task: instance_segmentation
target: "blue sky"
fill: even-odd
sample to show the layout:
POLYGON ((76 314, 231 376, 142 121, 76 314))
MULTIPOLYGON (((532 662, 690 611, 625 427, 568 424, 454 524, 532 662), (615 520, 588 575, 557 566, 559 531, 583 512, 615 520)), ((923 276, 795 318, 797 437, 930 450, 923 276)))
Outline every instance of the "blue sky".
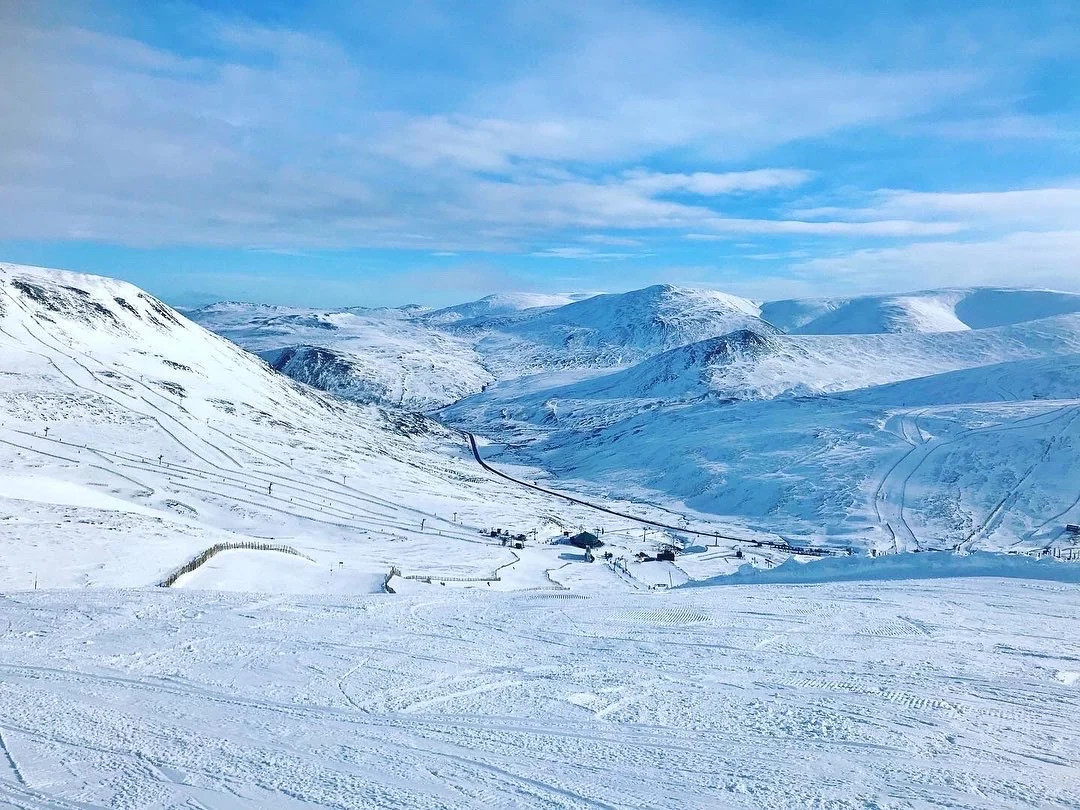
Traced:
POLYGON ((180 305, 225 298, 311 305, 445 304, 509 289, 560 292, 627 289, 658 282, 711 286, 756 298, 845 294, 976 284, 1080 288, 1080 5, 1074 2, 601 2, 193 2, 0 2, 0 237, 0 259, 122 276, 180 305))

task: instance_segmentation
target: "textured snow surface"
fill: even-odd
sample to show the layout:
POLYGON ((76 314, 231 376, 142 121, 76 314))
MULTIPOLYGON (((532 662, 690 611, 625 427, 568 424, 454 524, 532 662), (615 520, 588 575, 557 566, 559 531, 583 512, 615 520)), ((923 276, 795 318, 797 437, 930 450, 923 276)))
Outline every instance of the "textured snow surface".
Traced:
POLYGON ((618 369, 642 364, 631 376, 650 387, 653 376, 666 374, 681 397, 703 385, 725 396, 770 397, 790 390, 813 391, 840 390, 1043 354, 1054 340, 1075 348, 1080 314, 1080 294, 1040 290, 960 289, 846 299, 806 299, 758 303, 716 291, 660 286, 581 299, 528 293, 503 293, 433 312, 414 307, 323 311, 227 303, 188 312, 194 320, 272 361, 286 354, 279 368, 303 382, 355 399, 415 409, 438 408, 480 391, 495 381, 567 369, 618 369), (689 362, 684 353, 656 357, 679 348, 699 357, 709 355, 717 339, 744 329, 765 337, 784 331, 794 337, 778 341, 756 361, 720 372, 692 368, 676 383, 669 365, 689 362), (936 334, 1022 325, 1026 326, 967 337, 936 334), (1027 322, 1069 315, 1036 331, 1027 322))
MULTIPOLYGON (((180 583, 185 587, 320 592, 378 591, 392 565, 408 575, 436 574, 435 583, 490 576, 520 559, 483 529, 499 527, 545 540, 584 525, 625 528, 627 520, 596 524, 596 512, 495 479, 478 468, 463 436, 426 418, 333 399, 275 372, 257 358, 197 326, 130 285, 101 278, 0 265, 0 589, 150 585, 160 581, 203 550, 218 543, 273 542, 291 545, 317 562, 265 556, 269 552, 229 551, 180 583)), ((530 562, 508 571, 490 587, 554 587, 544 571, 565 564, 556 545, 529 550, 530 562)), ((644 516, 663 514, 655 507, 635 507, 644 516)), ((594 577, 620 582, 606 567, 594 577)), ((633 534, 650 551, 654 542, 633 534)))
MULTIPOLYGON (((1080 314, 1062 314, 1023 323, 943 333, 787 335, 756 321, 755 304, 729 296, 662 286, 555 306, 526 297, 500 296, 487 304, 501 314, 435 329, 416 308, 318 312, 259 306, 259 340, 344 332, 381 345, 371 361, 432 401, 476 391, 438 414, 441 421, 476 432, 488 460, 521 478, 641 517, 743 537, 886 551, 944 549, 1033 550, 1071 545, 1064 524, 1080 522, 1080 314), (546 352, 543 369, 486 383, 465 373, 491 342, 522 348, 537 323, 570 330, 578 347, 565 350, 536 332, 529 351, 546 352), (604 366, 607 351, 653 354, 629 366, 604 366), (399 354, 418 333, 435 337, 399 354), (749 322, 751 326, 700 339, 702 335, 749 322)), ((463 436, 430 419, 336 399, 292 382, 238 347, 203 330, 130 285, 94 277, 6 266, 0 280, 0 391, 5 417, 0 427, 0 537, 10 542, 0 587, 140 586, 157 582, 209 545, 246 539, 287 542, 317 560, 316 567, 234 551, 183 582, 186 587, 249 588, 255 566, 266 589, 345 592, 378 590, 390 566, 454 585, 459 578, 496 577, 486 588, 549 587, 569 575, 592 587, 668 585, 734 571, 734 543, 670 563, 631 564, 626 575, 602 566, 586 569, 550 540, 583 528, 606 531, 614 556, 652 554, 673 536, 496 479, 475 465, 463 436), (530 548, 517 555, 481 530, 495 526, 530 535, 530 548)), ((304 365, 316 385, 350 396, 370 380, 359 355, 323 347, 264 351, 273 360, 304 365)), ((1047 293, 974 291, 959 297, 992 322, 1010 294, 1018 311, 1046 315, 1047 293)), ((251 306, 225 303, 206 309, 226 332, 250 326, 251 306)), ((783 556, 747 547, 750 561, 767 566, 783 556)), ((370 396, 405 403, 403 388, 370 396)))
POLYGON ((1016 580, 954 580, 705 588, 659 594, 601 594, 585 599, 540 593, 442 592, 437 595, 307 596, 99 590, 10 594, 0 607, 0 806, 41 810, 81 808, 625 808, 1072 808, 1080 804, 1078 681, 1080 586, 1016 580))
POLYGON ((299 379, 358 401, 339 398, 297 382, 128 284, 90 276, 0 264, 0 807, 26 808, 680 808, 1078 808, 1080 563, 983 552, 1071 550, 1065 523, 1080 521, 1080 318, 1060 295, 990 291, 912 294, 900 320, 882 326, 882 306, 814 306, 838 334, 785 334, 760 319, 757 304, 725 295, 663 287, 569 303, 508 295, 448 311, 350 309, 330 312, 221 303, 198 316, 299 379), (504 480, 479 467, 454 424, 475 430, 481 456, 508 473, 632 517, 621 517, 504 480), (815 561, 766 544, 787 540, 854 549, 858 554, 815 561), (614 560, 588 563, 564 533, 594 530, 614 560), (215 545, 227 547, 167 589, 151 587, 215 545), (516 550, 490 533, 497 526, 528 537, 516 550), (646 559, 669 543, 683 546, 675 562, 646 559), (453 404, 435 419, 395 410, 453 404))

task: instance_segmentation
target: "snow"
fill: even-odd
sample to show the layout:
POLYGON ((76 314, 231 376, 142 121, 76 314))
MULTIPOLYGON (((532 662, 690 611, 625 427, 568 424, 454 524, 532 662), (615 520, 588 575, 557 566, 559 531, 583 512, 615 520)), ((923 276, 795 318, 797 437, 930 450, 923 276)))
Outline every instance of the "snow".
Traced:
POLYGON ((507 593, 443 589, 437 594, 287 596, 183 591, 103 590, 21 593, 0 600, 0 802, 18 808, 587 807, 842 807, 1067 808, 1080 803, 1075 754, 1080 738, 1074 629, 1080 617, 1080 589, 1076 585, 985 579, 698 588, 661 593, 603 592, 585 599, 554 592, 507 593))
POLYGON ((193 572, 180 576, 173 588, 245 592, 269 592, 277 594, 337 593, 352 594, 382 592, 386 571, 363 565, 347 567, 332 562, 325 566, 303 557, 287 554, 254 550, 234 549, 220 552, 193 572))
POLYGON ((506 292, 434 312, 409 313, 360 309, 320 311, 236 304, 207 306, 189 313, 198 323, 259 354, 281 370, 300 381, 349 398, 414 410, 432 410, 479 392, 498 379, 505 380, 542 371, 619 367, 673 347, 750 326, 767 331, 775 331, 757 318, 758 307, 750 301, 714 291, 684 289, 663 285, 632 292, 574 300, 572 296, 506 292))
POLYGON ((161 517, 164 513, 118 498, 91 487, 43 476, 23 475, 0 475, 0 498, 30 501, 45 504, 90 508, 155 516, 161 517))
POLYGON ((1073 553, 1065 522, 1080 522, 1080 319, 1063 293, 937 290, 844 307, 822 302, 786 306, 789 317, 838 334, 782 334, 746 299, 664 286, 575 302, 505 294, 447 311, 341 309, 333 312, 229 303, 202 309, 194 316, 330 394, 297 382, 128 284, 98 277, 0 264, 0 808, 566 807, 1078 807, 1080 562, 1037 557, 1042 549, 1073 553), (594 504, 598 509, 495 476, 476 463, 462 427, 475 431, 481 456, 500 471, 594 504), (592 564, 564 536, 587 528, 604 541, 592 564), (154 585, 217 544, 231 545, 163 590, 154 585), (818 560, 769 545, 787 542, 856 552, 818 560), (682 549, 674 561, 636 560, 671 544, 682 549), (514 549, 496 527, 527 538, 514 549), (442 406, 437 419, 409 412, 442 406))
MULTIPOLYGON (((488 460, 518 477, 672 525, 737 536, 862 549, 971 548, 1030 551, 1067 543, 1063 523, 1080 520, 1075 488, 1080 338, 1080 315, 1068 314, 1005 326, 940 333, 784 335, 758 322, 754 303, 721 294, 662 286, 558 306, 522 296, 495 297, 478 309, 515 311, 447 333, 424 324, 414 309, 319 312, 262 307, 257 334, 336 333, 392 323, 382 347, 389 353, 410 330, 438 331, 445 343, 416 344, 411 368, 436 399, 451 392, 439 379, 468 353, 505 339, 507 352, 543 325, 574 330, 577 348, 557 349, 558 339, 535 337, 531 350, 549 352, 535 370, 527 366, 438 412, 441 422, 486 436, 488 460), (631 365, 608 367, 609 351, 646 355, 631 365), (697 339, 740 322, 754 327, 697 339)), ((1 392, 8 417, 0 430, 7 479, 43 482, 8 487, 7 496, 31 496, 0 525, 0 536, 18 537, 36 525, 34 548, 59 553, 69 521, 96 527, 61 565, 43 566, 22 554, 6 575, 15 586, 149 585, 209 545, 234 538, 269 538, 300 546, 323 568, 344 561, 364 591, 392 566, 449 580, 493 576, 513 557, 483 530, 496 525, 535 535, 540 548, 485 588, 534 587, 567 562, 545 540, 582 527, 624 531, 625 521, 493 478, 473 464, 463 435, 429 419, 333 399, 287 381, 250 355, 196 327, 128 284, 6 265, 0 357, 12 372, 1 392), (118 544, 111 538, 136 530, 146 535, 141 544, 118 544)), ((645 587, 733 571, 730 545, 719 554, 684 555, 678 571, 637 575, 645 587)), ((243 331, 250 325, 251 305, 227 304, 204 310, 243 331)), ((627 559, 663 540, 629 535, 614 551, 627 559)), ((983 302, 984 318, 1003 306, 997 292, 974 291, 957 300, 983 302)), ((1045 315, 1049 297, 1020 291, 1029 313, 1045 315)), ((321 578, 301 579, 309 591, 327 587, 321 578)), ((307 367, 333 373, 335 358, 307 367)), ((477 386, 459 373, 465 391, 477 386)), ((390 369, 388 353, 375 364, 390 369)))
MULTIPOLYGON (((317 561, 310 574, 294 560, 264 559, 266 553, 229 553, 184 582, 191 586, 248 590, 258 580, 262 589, 370 592, 394 565, 408 575, 484 578, 514 559, 507 549, 483 531, 497 525, 521 533, 535 530, 541 540, 596 519, 592 510, 504 483, 477 468, 464 436, 423 417, 340 401, 292 382, 232 344, 205 331, 132 286, 97 277, 5 265, 0 267, 0 402, 5 413, 0 432, 0 541, 5 547, 0 589, 143 586, 158 582, 205 549, 217 543, 269 540, 290 544, 317 561)), ((523 578, 538 583, 559 554, 552 547, 523 578)))
POLYGON ((423 311, 358 309, 326 311, 234 304, 201 308, 188 313, 198 323, 256 353, 282 371, 304 383, 358 401, 422 410, 443 405, 479 390, 494 380, 468 342, 422 323, 423 311))
POLYGON ((528 310, 559 307, 572 303, 578 297, 569 295, 518 292, 520 293, 502 293, 490 295, 476 301, 452 306, 426 313, 420 318, 426 323, 443 325, 458 323, 484 317, 507 315, 528 310))
POLYGON ((785 332, 804 334, 865 334, 958 331, 1010 325, 1065 314, 1080 312, 1080 294, 1043 290, 976 288, 968 289, 931 290, 905 294, 863 296, 849 299, 799 299, 768 302, 761 306, 761 317, 785 332))

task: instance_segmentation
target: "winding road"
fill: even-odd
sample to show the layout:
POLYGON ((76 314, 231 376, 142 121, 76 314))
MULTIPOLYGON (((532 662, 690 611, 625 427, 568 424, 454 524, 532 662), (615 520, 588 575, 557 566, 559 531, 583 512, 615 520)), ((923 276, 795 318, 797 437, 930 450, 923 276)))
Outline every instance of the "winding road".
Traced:
POLYGON ((481 457, 474 434, 467 431, 462 431, 467 438, 474 458, 483 469, 494 475, 518 485, 586 507, 607 514, 649 526, 683 534, 729 540, 781 549, 787 551, 820 555, 834 555, 842 553, 832 549, 819 548, 809 549, 799 549, 785 544, 727 534, 716 531, 705 531, 674 526, 612 509, 513 477, 491 466, 481 457))

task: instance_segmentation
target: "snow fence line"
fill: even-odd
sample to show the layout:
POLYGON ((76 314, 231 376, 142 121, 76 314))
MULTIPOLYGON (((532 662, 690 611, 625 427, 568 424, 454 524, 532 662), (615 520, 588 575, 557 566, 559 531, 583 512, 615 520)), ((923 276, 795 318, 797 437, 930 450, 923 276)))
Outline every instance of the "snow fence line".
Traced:
POLYGON ((822 559, 811 563, 800 563, 791 559, 771 569, 763 570, 747 564, 730 574, 689 581, 675 588, 705 587, 752 584, 819 584, 848 581, 877 581, 980 577, 1028 579, 1080 584, 1080 566, 1051 557, 1036 558, 1019 554, 980 552, 962 554, 946 551, 931 551, 872 557, 858 556, 822 559))
POLYGON ((314 559, 290 546, 254 541, 235 541, 218 543, 206 549, 196 556, 183 566, 158 583, 158 587, 167 588, 172 587, 180 577, 194 571, 220 552, 231 550, 250 550, 271 551, 293 555, 315 563, 314 559))
POLYGON ((462 583, 479 582, 494 582, 501 581, 499 576, 479 577, 443 576, 436 574, 415 574, 402 576, 403 579, 425 582, 429 584, 433 581, 462 583))

